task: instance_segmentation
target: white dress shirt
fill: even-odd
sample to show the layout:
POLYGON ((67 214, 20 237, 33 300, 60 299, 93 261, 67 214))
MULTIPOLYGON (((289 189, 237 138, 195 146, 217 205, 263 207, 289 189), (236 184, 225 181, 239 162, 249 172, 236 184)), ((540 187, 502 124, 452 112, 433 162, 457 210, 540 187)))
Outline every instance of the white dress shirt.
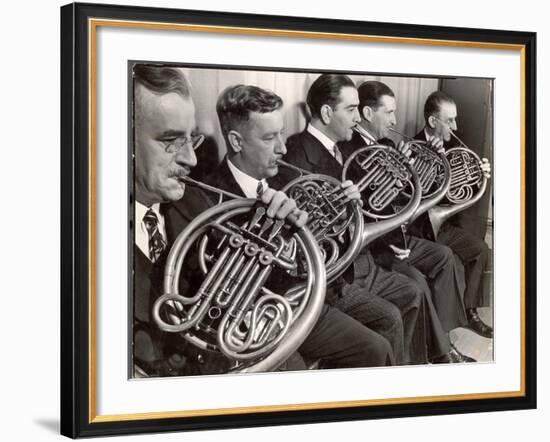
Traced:
POLYGON ((426 130, 427 129, 424 129, 424 133, 426 140, 428 140, 430 136, 426 130))
POLYGON ((261 182, 263 186, 264 192, 268 187, 267 183, 265 179, 259 180, 256 179, 243 172, 239 169, 228 159, 227 162, 230 170, 234 177, 236 181, 239 185, 247 198, 257 198, 257 193, 258 183, 261 182))
POLYGON ((143 219, 148 210, 152 209, 159 221, 158 230, 166 242, 167 237, 165 227, 164 217, 159 213, 160 204, 153 204, 150 208, 145 206, 137 201, 135 203, 135 242, 138 247, 148 259, 150 259, 149 246, 149 234, 143 219))
POLYGON ((307 127, 307 131, 319 141, 328 151, 335 159, 337 159, 335 151, 335 142, 331 140, 331 139, 319 130, 309 123, 307 127))

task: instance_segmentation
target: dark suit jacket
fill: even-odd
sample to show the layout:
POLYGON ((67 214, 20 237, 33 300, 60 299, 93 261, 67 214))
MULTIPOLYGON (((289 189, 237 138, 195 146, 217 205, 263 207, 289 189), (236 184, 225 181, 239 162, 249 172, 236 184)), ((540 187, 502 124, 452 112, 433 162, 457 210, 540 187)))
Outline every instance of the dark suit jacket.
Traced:
MULTIPOLYGON (((240 186, 235 179, 227 163, 227 156, 225 156, 221 163, 211 171, 211 173, 206 176, 204 180, 205 183, 220 189, 227 191, 244 198, 246 197, 240 186)), ((215 194, 210 194, 209 196, 214 203, 218 203, 219 196, 215 194)), ((223 197, 223 201, 227 201, 228 198, 223 197)))
MULTIPOLYGON (((340 180, 342 177, 342 167, 323 145, 318 139, 317 139, 306 130, 301 133, 289 137, 287 141, 287 153, 283 159, 287 162, 302 168, 312 173, 328 175, 340 180)), ((344 151, 342 153, 345 161, 344 151)))
MULTIPOLYGON (((328 175, 341 181, 343 168, 327 150, 319 140, 305 130, 301 133, 291 136, 287 141, 287 153, 283 159, 289 163, 314 173, 328 175)), ((333 285, 327 291, 327 299, 329 304, 333 304, 341 290, 341 288, 346 282, 350 283, 359 275, 363 275, 368 273, 368 269, 358 268, 355 263, 351 265, 341 278, 337 279, 333 285)), ((339 146, 344 160, 345 161, 349 155, 354 150, 348 145, 339 146)), ((369 246, 369 251, 377 247, 376 242, 369 246)))
MULTIPOLYGON (((133 308, 134 322, 133 326, 134 346, 133 350, 134 362, 151 376, 166 376, 188 374, 197 374, 197 366, 187 359, 196 357, 196 352, 177 334, 162 332, 153 321, 152 314, 152 307, 155 301, 163 292, 162 285, 163 281, 165 260, 169 250, 178 235, 196 215, 202 212, 211 206, 208 199, 200 190, 188 186, 182 199, 174 203, 161 204, 161 212, 164 216, 167 239, 167 248, 154 265, 134 244, 134 297, 133 308)), ((179 291, 184 294, 192 283, 192 278, 188 278, 188 273, 183 271, 179 291)))
MULTIPOLYGON (((354 131, 352 137, 350 141, 346 141, 339 143, 340 148, 345 157, 349 157, 354 151, 360 148, 368 146, 364 139, 359 133, 354 131)), ((389 138, 383 138, 375 142, 379 144, 392 147, 395 147, 395 143, 389 138)), ((376 144, 373 141, 372 144, 376 144)))

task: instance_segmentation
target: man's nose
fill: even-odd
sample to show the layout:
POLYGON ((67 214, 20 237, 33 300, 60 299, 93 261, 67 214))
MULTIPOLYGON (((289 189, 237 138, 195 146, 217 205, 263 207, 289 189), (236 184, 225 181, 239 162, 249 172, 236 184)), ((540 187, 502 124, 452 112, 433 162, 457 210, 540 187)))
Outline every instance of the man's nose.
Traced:
POLYGON ((361 118, 358 110, 356 108, 353 114, 353 122, 355 123, 359 123, 361 120, 361 118))
POLYGON ((451 125, 451 129, 454 131, 457 131, 457 125, 456 120, 453 120, 451 125))
POLYGON ((176 155, 175 159, 176 163, 181 164, 179 165, 184 165, 191 168, 197 166, 197 158, 194 149, 189 145, 185 145, 176 155))
POLYGON ((390 120, 390 124, 391 126, 395 126, 396 124, 396 117, 395 115, 391 115, 390 120))
POLYGON ((282 135, 278 135, 277 140, 277 142, 275 146, 275 153, 280 154, 284 156, 287 152, 286 146, 283 138, 282 135))

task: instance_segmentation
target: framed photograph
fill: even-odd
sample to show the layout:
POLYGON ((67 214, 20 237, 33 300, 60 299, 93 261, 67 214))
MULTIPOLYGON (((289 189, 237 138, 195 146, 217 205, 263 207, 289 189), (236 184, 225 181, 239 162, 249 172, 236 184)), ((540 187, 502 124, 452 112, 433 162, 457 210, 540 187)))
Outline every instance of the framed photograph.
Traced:
POLYGON ((535 33, 72 3, 61 8, 61 434, 72 437, 244 427, 536 408, 536 78, 535 33))

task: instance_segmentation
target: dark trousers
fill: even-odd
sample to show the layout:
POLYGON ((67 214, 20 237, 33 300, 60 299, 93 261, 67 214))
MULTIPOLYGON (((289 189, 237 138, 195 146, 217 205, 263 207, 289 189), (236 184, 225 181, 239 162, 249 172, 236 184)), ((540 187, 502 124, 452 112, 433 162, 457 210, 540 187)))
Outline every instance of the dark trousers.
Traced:
POLYGON ((450 348, 450 342, 449 337, 443 328, 440 321, 432 298, 432 294, 425 276, 407 261, 402 261, 398 267, 399 271, 415 281, 422 289, 423 295, 415 332, 411 344, 411 363, 426 363, 431 359, 440 356, 449 352, 450 348))
MULTIPOLYGON (((427 279, 428 284, 431 290, 432 300, 444 331, 447 332, 457 327, 467 324, 467 320, 463 298, 465 285, 463 269, 457 262, 451 249, 441 244, 413 236, 407 236, 408 247, 411 251, 407 262, 420 271, 427 279)), ((394 259, 394 269, 400 272, 407 263, 394 259)))
POLYGON ((393 365, 394 361, 391 346, 386 339, 349 316, 335 308, 325 304, 318 321, 310 334, 298 350, 301 356, 310 361, 323 359, 323 367, 329 368, 364 367, 393 365))
POLYGON ((482 240, 474 236, 465 230, 461 228, 448 223, 444 223, 438 235, 437 242, 450 248, 455 254, 459 256, 464 266, 465 280, 466 286, 464 296, 464 304, 466 309, 481 307, 483 298, 481 293, 483 273, 486 267, 489 253, 488 245, 482 240))
POLYGON ((375 263, 370 251, 359 255, 354 264, 355 272, 355 278, 351 284, 346 284, 343 288, 340 296, 333 305, 343 311, 386 338, 391 344, 397 364, 409 363, 410 359, 410 346, 415 329, 422 296, 422 290, 413 280, 399 273, 387 271, 375 263))

